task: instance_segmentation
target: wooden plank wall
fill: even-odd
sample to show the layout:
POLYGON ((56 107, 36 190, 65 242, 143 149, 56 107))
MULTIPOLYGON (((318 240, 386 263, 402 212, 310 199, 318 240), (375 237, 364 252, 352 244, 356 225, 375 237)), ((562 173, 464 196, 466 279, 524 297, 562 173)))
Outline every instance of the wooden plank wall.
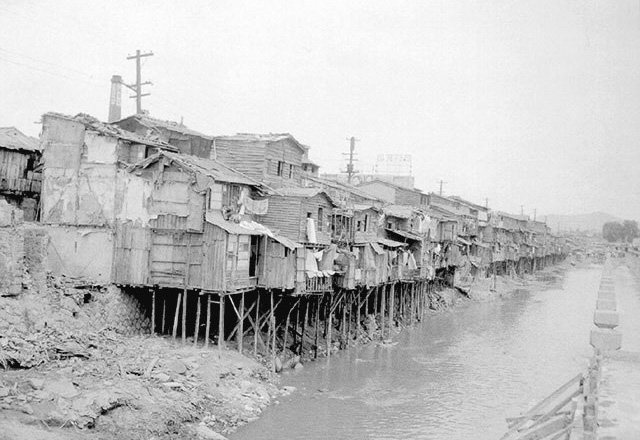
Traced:
POLYGON ((269 289, 292 289, 295 287, 296 275, 296 252, 287 248, 283 245, 268 237, 261 248, 258 271, 260 286, 269 289))
POLYGON ((115 233, 115 250, 114 259, 113 282, 117 284, 130 285, 149 285, 149 260, 151 248, 151 232, 149 228, 139 226, 135 226, 130 222, 125 223, 117 223, 115 233))
POLYGON ((296 146, 293 141, 286 139, 276 142, 270 142, 265 145, 265 158, 267 165, 267 174, 266 178, 267 183, 276 186, 282 186, 283 183, 293 183, 297 186, 301 186, 302 174, 302 165, 303 151, 296 146), (278 176, 277 169, 279 160, 287 164, 283 176, 278 176), (292 173, 292 178, 289 178, 289 164, 293 167, 292 173))
POLYGON ((39 192, 41 180, 40 173, 34 173, 27 169, 29 158, 34 154, 25 152, 4 149, 0 148, 0 190, 4 190, 22 192, 39 192))
POLYGON ((212 155, 216 155, 218 160, 230 167, 255 179, 261 180, 266 177, 266 161, 264 148, 265 146, 264 142, 259 142, 232 140, 216 139, 213 148, 212 155))
POLYGON ((159 231, 155 230, 151 232, 150 273, 150 283, 158 286, 182 288, 186 287, 194 289, 202 289, 203 243, 202 234, 170 231, 159 231))
POLYGON ((257 221, 270 229, 294 241, 306 240, 306 230, 302 238, 300 235, 301 228, 299 224, 303 221, 300 219, 301 213, 301 199, 297 198, 274 195, 269 198, 269 205, 268 214, 261 216, 257 216, 257 221))
POLYGON ((314 219, 316 226, 316 236, 318 244, 331 244, 331 238, 330 223, 333 206, 325 194, 320 193, 312 197, 305 200, 301 207, 301 213, 299 216, 299 227, 297 240, 300 242, 307 242, 306 229, 306 223, 307 213, 311 213, 311 218, 314 219), (320 228, 318 217, 318 208, 323 207, 323 215, 322 228, 320 228))

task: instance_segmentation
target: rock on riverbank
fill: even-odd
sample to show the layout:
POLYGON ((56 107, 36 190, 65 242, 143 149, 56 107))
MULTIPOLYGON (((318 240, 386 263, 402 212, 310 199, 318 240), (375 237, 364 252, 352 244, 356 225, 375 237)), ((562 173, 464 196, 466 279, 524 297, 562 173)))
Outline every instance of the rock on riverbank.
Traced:
MULTIPOLYGON (((124 337, 110 331, 76 336, 56 333, 32 335, 42 347, 48 346, 43 354, 53 358, 33 368, 5 371, 0 378, 0 425, 7 427, 0 434, 0 439, 24 440, 37 438, 164 439, 207 439, 224 438, 217 433, 226 433, 238 426, 256 418, 279 392, 271 380, 268 371, 257 362, 232 351, 213 349, 196 349, 161 337, 124 337)), ((16 339, 3 338, 5 357, 8 344, 15 343, 16 339)))

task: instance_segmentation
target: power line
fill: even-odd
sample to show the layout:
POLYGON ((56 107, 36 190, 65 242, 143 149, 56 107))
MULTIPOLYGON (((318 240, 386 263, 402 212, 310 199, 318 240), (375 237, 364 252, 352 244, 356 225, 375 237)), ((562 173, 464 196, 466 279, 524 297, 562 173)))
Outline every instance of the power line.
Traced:
POLYGON ((78 78, 73 78, 67 75, 55 72, 38 67, 26 64, 21 62, 10 60, 0 56, 0 60, 16 65, 24 67, 29 69, 38 71, 52 75, 61 77, 75 82, 79 81, 94 86, 99 87, 103 87, 95 82, 85 80, 78 78))

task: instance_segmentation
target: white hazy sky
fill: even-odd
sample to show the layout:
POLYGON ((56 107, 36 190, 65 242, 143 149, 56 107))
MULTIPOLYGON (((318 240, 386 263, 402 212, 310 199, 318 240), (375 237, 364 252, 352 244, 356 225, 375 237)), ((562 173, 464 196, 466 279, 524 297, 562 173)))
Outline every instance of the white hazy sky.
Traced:
MULTIPOLYGON (((526 213, 585 213, 600 210, 625 218, 640 218, 640 0, 406 1, 140 1, 0 0, 0 126, 16 126, 29 135, 37 135, 40 127, 35 123, 43 112, 88 113, 106 121, 111 74, 121 74, 128 83, 135 79, 134 62, 125 59, 137 49, 156 53, 144 60, 143 79, 154 82, 142 104, 155 117, 183 121, 190 127, 212 135, 242 132, 288 132, 312 147, 311 156, 327 172, 337 172, 351 135, 361 139, 356 148, 363 165, 382 153, 411 154, 417 187, 436 192, 440 178, 446 181, 445 193, 459 195, 482 204, 487 196, 492 208, 518 213, 522 204, 526 213)), ((123 117, 134 112, 134 103, 123 90, 123 117)))

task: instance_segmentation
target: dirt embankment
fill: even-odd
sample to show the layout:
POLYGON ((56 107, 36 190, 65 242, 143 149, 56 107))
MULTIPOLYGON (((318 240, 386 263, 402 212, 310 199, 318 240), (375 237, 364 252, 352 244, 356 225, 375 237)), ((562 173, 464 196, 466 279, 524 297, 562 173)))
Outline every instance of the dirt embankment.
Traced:
POLYGON ((258 361, 229 350, 194 348, 192 343, 183 344, 170 338, 155 336, 125 336, 113 322, 110 326, 111 315, 103 315, 108 305, 88 300, 90 293, 111 303, 116 296, 105 290, 100 292, 73 288, 58 280, 51 281, 45 290, 26 288, 20 296, 0 298, 0 436, 0 440, 65 439, 182 439, 218 439, 238 426, 257 418, 261 411, 283 392, 276 387, 277 379, 258 361))

